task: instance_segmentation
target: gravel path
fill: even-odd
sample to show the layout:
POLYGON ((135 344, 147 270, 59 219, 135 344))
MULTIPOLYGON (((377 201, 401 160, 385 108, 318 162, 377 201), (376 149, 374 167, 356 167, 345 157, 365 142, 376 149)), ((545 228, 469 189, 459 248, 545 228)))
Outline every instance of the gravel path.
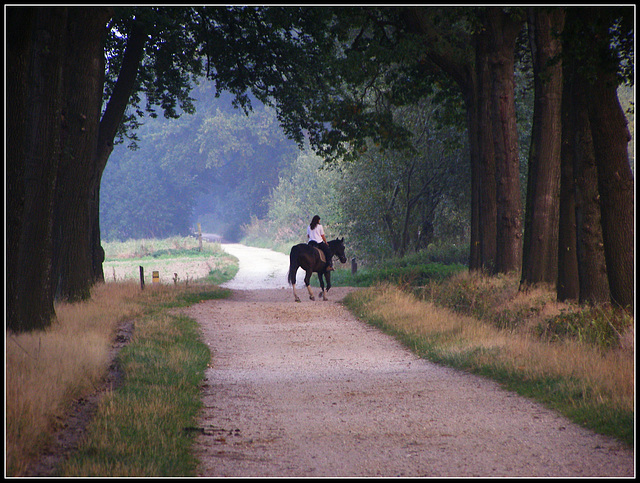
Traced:
POLYGON ((327 301, 294 303, 292 292, 285 281, 289 257, 266 250, 233 245, 222 247, 241 260, 238 276, 226 285, 234 291, 229 300, 204 302, 188 309, 188 314, 199 321, 204 337, 213 354, 203 390, 204 406, 196 448, 202 476, 305 477, 426 476, 463 477, 467 476, 524 477, 635 476, 634 453, 611 439, 593 434, 533 402, 506 391, 493 382, 417 358, 389 336, 355 319, 339 302, 352 289, 333 287, 327 301))

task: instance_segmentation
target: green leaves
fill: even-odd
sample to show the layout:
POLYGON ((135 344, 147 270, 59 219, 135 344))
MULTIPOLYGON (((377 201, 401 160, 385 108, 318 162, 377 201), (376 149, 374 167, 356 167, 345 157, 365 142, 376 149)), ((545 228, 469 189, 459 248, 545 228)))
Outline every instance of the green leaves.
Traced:
POLYGON ((102 186, 102 234, 108 239, 115 238, 165 236, 187 232, 194 221, 194 209, 199 201, 198 222, 208 221, 204 231, 215 231, 230 238, 237 237, 241 225, 249 222, 251 215, 263 216, 267 210, 263 201, 277 183, 280 170, 288 165, 295 154, 296 145, 286 139, 279 126, 274 110, 258 104, 249 115, 231 107, 231 96, 215 97, 215 87, 209 82, 197 87, 193 94, 198 100, 198 110, 194 115, 168 120, 161 119, 149 120, 139 130, 139 149, 133 153, 120 147, 115 150, 106 169, 102 186))

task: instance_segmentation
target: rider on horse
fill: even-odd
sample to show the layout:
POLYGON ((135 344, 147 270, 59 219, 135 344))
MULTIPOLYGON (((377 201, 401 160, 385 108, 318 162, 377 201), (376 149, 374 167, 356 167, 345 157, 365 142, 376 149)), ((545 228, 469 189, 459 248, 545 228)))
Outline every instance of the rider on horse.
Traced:
POLYGON ((329 272, 334 270, 332 260, 333 256, 326 239, 323 227, 320 223, 320 217, 316 214, 312 219, 310 224, 307 228, 308 244, 319 248, 324 252, 327 263, 326 271, 329 272))

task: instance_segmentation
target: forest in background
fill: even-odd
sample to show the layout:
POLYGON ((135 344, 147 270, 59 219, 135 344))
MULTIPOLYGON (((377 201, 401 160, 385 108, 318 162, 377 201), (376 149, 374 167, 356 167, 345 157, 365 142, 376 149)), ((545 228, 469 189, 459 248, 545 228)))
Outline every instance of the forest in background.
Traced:
POLYGON ((264 217, 267 211, 266 200, 278 180, 279 173, 290 166, 298 151, 296 144, 286 138, 279 125, 274 111, 258 102, 249 115, 233 107, 231 95, 223 95, 216 99, 213 84, 204 81, 193 92, 196 108, 195 114, 183 114, 179 119, 146 118, 138 130, 135 140, 123 142, 116 146, 103 176, 101 195, 101 230, 106 241, 146 238, 162 238, 193 233, 196 224, 200 222, 203 232, 219 234, 229 241, 239 241, 242 224, 249 222, 251 216, 264 217))

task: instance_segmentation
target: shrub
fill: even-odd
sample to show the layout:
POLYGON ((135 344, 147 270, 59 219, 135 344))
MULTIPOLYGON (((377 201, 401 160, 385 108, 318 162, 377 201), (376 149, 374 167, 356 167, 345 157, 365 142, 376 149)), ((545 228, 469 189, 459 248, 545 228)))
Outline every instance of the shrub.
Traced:
POLYGON ((565 310, 561 314, 539 324, 537 331, 540 336, 552 340, 571 338, 581 342, 592 344, 602 348, 619 347, 623 336, 634 323, 633 319, 628 313, 603 306, 589 306, 572 310, 565 310))

